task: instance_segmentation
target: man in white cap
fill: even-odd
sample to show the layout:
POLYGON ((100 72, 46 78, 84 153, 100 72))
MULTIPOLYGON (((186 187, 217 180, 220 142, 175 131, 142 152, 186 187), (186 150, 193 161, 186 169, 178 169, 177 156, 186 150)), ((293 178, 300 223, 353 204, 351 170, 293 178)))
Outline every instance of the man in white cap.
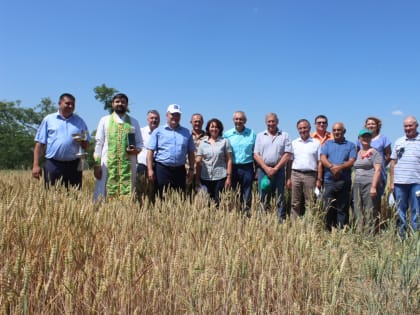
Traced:
POLYGON ((195 158, 194 154, 195 148, 193 139, 189 130, 180 125, 181 113, 181 107, 177 104, 172 104, 168 106, 166 115, 167 119, 167 125, 156 128, 151 135, 147 147, 147 157, 148 179, 151 181, 156 181, 159 197, 161 197, 164 189, 171 188, 185 191, 186 183, 186 179, 191 182, 193 174, 195 158), (189 171, 187 177, 185 165, 187 157, 188 159, 189 171))

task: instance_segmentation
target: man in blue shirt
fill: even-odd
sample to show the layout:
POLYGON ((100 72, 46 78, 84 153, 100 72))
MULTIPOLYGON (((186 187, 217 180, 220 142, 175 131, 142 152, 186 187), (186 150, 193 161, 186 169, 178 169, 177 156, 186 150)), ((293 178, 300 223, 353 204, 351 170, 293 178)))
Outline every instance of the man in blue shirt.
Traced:
POLYGON ((235 189, 236 187, 240 187, 241 202, 241 206, 245 205, 242 210, 246 216, 250 217, 250 210, 252 199, 252 187, 254 176, 253 156, 256 137, 256 133, 252 130, 245 127, 245 125, 247 118, 243 111, 236 111, 233 116, 233 120, 235 127, 225 132, 224 137, 229 140, 232 148, 232 182, 231 187, 235 189))
POLYGON ((41 123, 35 136, 34 159, 33 163, 32 176, 38 180, 42 174, 40 163, 46 145, 45 159, 46 158, 44 169, 44 178, 47 186, 55 184, 57 180, 61 180, 67 189, 69 184, 81 188, 82 184, 82 171, 77 169, 80 160, 77 156, 80 146, 85 149, 88 147, 90 139, 86 123, 78 115, 74 114, 75 106, 75 96, 64 92, 59 99, 59 109, 57 113, 53 113, 46 116, 41 123), (88 138, 77 143, 72 137, 75 133, 81 134, 86 133, 88 138))
POLYGON ((332 131, 334 140, 328 140, 321 148, 320 160, 323 166, 323 175, 324 191, 323 198, 324 204, 327 208, 327 212, 325 220, 328 229, 335 227, 343 228, 348 223, 349 217, 350 198, 351 186, 351 169, 357 157, 355 144, 346 140, 344 136, 346 131, 343 123, 339 122, 333 125, 332 131))
POLYGON ((147 145, 147 156, 148 178, 151 181, 156 181, 159 196, 162 198, 164 189, 171 188, 178 189, 185 192, 186 184, 186 177, 189 183, 194 177, 195 149, 194 142, 190 131, 180 125, 181 113, 181 107, 177 104, 170 104, 167 109, 167 125, 158 127, 154 130, 147 145), (186 157, 188 157, 189 170, 187 175, 185 165, 186 161, 186 157))

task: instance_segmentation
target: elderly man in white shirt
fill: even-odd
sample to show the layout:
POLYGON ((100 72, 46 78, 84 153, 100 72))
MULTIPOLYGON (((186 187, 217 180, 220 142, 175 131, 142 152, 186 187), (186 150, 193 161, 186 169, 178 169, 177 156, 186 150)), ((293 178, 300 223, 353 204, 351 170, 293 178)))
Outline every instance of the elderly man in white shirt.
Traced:
POLYGON ((314 190, 316 187, 320 188, 322 184, 322 168, 319 162, 320 158, 320 150, 321 146, 320 142, 310 137, 310 133, 311 125, 307 119, 300 119, 297 123, 297 129, 300 135, 300 137, 292 141, 292 148, 293 154, 287 165, 287 180, 286 185, 288 189, 291 189, 291 213, 294 218, 303 215, 304 211, 308 211, 313 206, 314 196, 314 190))

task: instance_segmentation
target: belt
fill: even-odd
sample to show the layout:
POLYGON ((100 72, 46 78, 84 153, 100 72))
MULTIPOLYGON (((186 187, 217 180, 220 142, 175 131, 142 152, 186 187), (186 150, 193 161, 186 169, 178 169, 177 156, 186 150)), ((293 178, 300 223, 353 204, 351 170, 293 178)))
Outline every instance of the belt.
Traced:
POLYGON ((166 165, 162 163, 158 162, 155 163, 165 168, 172 170, 178 170, 182 168, 186 169, 185 168, 185 165, 173 166, 166 165))
POLYGON ((239 164, 233 164, 234 167, 240 168, 244 168, 253 167, 253 162, 249 162, 251 163, 239 164))
POLYGON ((67 164, 73 164, 79 161, 79 159, 72 160, 68 161, 63 161, 57 160, 53 158, 48 159, 56 163, 67 164))
POLYGON ((292 171, 304 174, 315 174, 318 172, 311 170, 302 170, 292 169, 292 171))

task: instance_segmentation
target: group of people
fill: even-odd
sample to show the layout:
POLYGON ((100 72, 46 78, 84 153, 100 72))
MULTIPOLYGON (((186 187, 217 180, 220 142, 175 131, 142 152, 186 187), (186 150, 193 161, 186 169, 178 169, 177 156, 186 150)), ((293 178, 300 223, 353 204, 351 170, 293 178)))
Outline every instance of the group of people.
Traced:
MULTIPOLYGON (((325 115, 315 117, 315 131, 311 134, 311 122, 307 119, 300 119, 296 125, 299 137, 292 141, 287 133, 279 128, 279 121, 276 113, 268 113, 265 117, 266 129, 258 134, 246 126, 247 118, 244 111, 236 111, 233 115, 233 128, 225 131, 222 122, 216 118, 209 119, 203 131, 204 119, 200 113, 193 114, 190 120, 192 131, 180 124, 182 111, 180 105, 172 104, 167 107, 165 125, 161 126, 159 112, 151 109, 147 114, 147 126, 140 128, 138 121, 127 113, 129 101, 125 94, 119 93, 112 98, 113 113, 100 119, 95 137, 94 174, 96 181, 94 196, 96 201, 107 198, 130 196, 135 190, 137 177, 143 176, 147 179, 154 195, 163 198, 167 189, 185 191, 206 191, 218 207, 222 190, 233 189, 239 193, 241 209, 245 216, 250 216, 253 181, 257 180, 261 211, 269 211, 272 199, 276 204, 279 223, 285 219, 287 213, 283 203, 285 187, 291 192, 291 217, 298 217, 314 208, 317 196, 322 196, 327 228, 341 228, 348 224, 351 203, 359 228, 373 232, 377 230, 381 201, 387 182, 387 166, 390 165, 389 190, 394 193, 399 217, 399 232, 403 236, 407 229, 407 210, 411 208, 411 228, 418 231, 418 222, 420 198, 420 139, 417 119, 413 116, 406 117, 403 124, 405 135, 396 141, 392 151, 390 139, 380 133, 382 121, 375 117, 368 117, 355 144, 345 138, 346 128, 342 122, 333 123, 332 132, 327 131, 329 121, 325 115)), ((76 142, 73 134, 87 133, 87 127, 82 118, 75 114, 75 99, 73 95, 66 93, 59 97, 59 111, 45 117, 36 133, 32 175, 36 178, 41 178, 41 159, 45 150, 44 178, 47 185, 54 185, 59 179, 65 185, 82 186, 82 171, 80 165, 79 149, 88 147, 90 136, 76 142)))

